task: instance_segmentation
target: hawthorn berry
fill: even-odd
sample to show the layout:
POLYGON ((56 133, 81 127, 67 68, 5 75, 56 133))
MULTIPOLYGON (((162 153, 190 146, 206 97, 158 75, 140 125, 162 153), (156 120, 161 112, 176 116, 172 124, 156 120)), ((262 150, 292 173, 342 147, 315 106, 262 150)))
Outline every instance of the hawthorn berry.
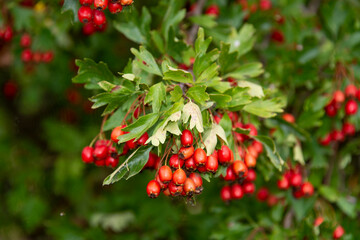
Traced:
POLYGON ((169 188, 166 188, 163 192, 164 195, 166 196, 170 196, 171 194, 169 188))
POLYGON ((355 97, 357 92, 357 89, 355 85, 351 84, 349 86, 348 84, 346 88, 345 89, 345 93, 346 97, 355 97))
MULTIPOLYGON (((107 8, 108 4, 108 0, 94 0, 94 5, 95 9, 99 10, 103 10, 107 8)), ((100 23, 99 25, 101 25, 100 23)))
POLYGON ((98 167, 106 166, 105 165, 105 163, 106 159, 104 158, 102 159, 95 159, 95 160, 94 164, 98 167))
POLYGON ((257 141, 253 141, 252 144, 253 148, 254 147, 258 153, 259 154, 261 154, 263 150, 263 148, 262 143, 257 141))
POLYGON ((248 171, 248 170, 244 162, 240 160, 236 160, 233 164, 233 169, 236 176, 242 177, 246 178, 248 171))
POLYGON ((343 103, 345 100, 345 94, 340 90, 336 90, 333 94, 333 100, 337 103, 343 103))
POLYGON ((300 173, 294 173, 291 177, 290 182, 291 186, 298 187, 300 187, 302 183, 302 177, 300 173))
POLYGON ((242 128, 246 129, 250 129, 250 131, 249 135, 252 136, 257 136, 257 130, 255 126, 253 124, 249 123, 242 126, 244 127, 242 128))
POLYGON ((122 125, 122 126, 115 127, 112 131, 111 136, 111 140, 116 143, 118 143, 118 137, 126 133, 126 131, 125 133, 122 129, 126 127, 126 125, 122 125))
POLYGON ((96 159, 103 159, 107 157, 108 153, 108 147, 104 145, 100 146, 95 147, 93 154, 96 159))
POLYGON ((246 179, 246 181, 255 181, 256 179, 256 173, 254 169, 249 169, 248 172, 246 179))
POLYGON ((252 168, 256 166, 256 159, 252 154, 248 153, 245 156, 245 163, 248 168, 252 168))
POLYGON ((3 34, 3 40, 6 42, 8 42, 12 40, 13 35, 13 31, 11 27, 12 26, 6 26, 4 31, 3 34))
POLYGON ((188 159, 193 156, 194 152, 194 147, 192 146, 188 147, 181 147, 178 154, 181 160, 182 159, 186 159, 184 160, 188 159))
POLYGON ((241 199, 243 197, 244 193, 244 192, 240 184, 235 184, 231 186, 231 198, 234 199, 241 199))
POLYGON ((111 144, 110 140, 100 139, 101 140, 97 140, 95 144, 95 147, 104 146, 110 146, 111 144))
POLYGON ((225 202, 229 202, 231 199, 231 187, 229 186, 225 186, 221 189, 220 193, 221 199, 225 202))
POLYGON ((101 26, 105 24, 106 22, 106 17, 104 13, 100 10, 94 10, 93 13, 93 23, 97 26, 101 26))
POLYGON ((270 194, 267 199, 267 204, 270 208, 271 207, 277 204, 278 202, 278 198, 275 196, 271 194, 270 194))
POLYGON ((32 43, 31 36, 28 34, 26 33, 22 35, 21 38, 20 43, 21 47, 26 48, 31 46, 31 41, 32 43))
POLYGON ((132 140, 128 140, 126 143, 126 144, 130 150, 135 149, 137 146, 137 141, 136 143, 135 139, 130 139, 132 140))
POLYGON ((302 193, 301 189, 296 189, 298 190, 294 190, 293 193, 293 197, 297 199, 304 197, 303 196, 303 191, 302 193))
POLYGON ((42 55, 42 61, 46 63, 48 63, 52 61, 54 56, 53 52, 51 51, 46 51, 48 52, 44 52, 42 55))
POLYGON ((105 165, 109 167, 110 167, 110 166, 114 168, 118 165, 119 161, 119 159, 109 156, 108 156, 105 161, 105 165))
POLYGON ((189 178, 193 180, 194 183, 196 188, 195 191, 196 194, 200 194, 202 192, 203 188, 202 186, 203 182, 201 177, 200 174, 196 173, 191 173, 189 176, 189 178))
POLYGON ((182 146, 187 147, 192 145, 193 143, 193 136, 190 130, 186 129, 182 132, 182 134, 180 138, 182 146))
POLYGON ((196 187, 194 181, 190 178, 186 178, 183 188, 183 189, 187 196, 191 196, 195 193, 196 189, 196 187))
POLYGON ((326 134, 324 137, 319 139, 320 144, 324 146, 325 146, 329 145, 332 139, 332 138, 331 134, 326 134))
POLYGON ((211 155, 207 157, 207 160, 205 166, 207 171, 214 173, 217 171, 218 167, 218 160, 215 156, 211 155))
POLYGON ((295 118, 292 114, 286 113, 282 115, 282 118, 286 121, 290 123, 295 123, 295 118))
POLYGON ((263 187, 264 188, 260 188, 257 193, 257 199, 262 202, 267 200, 268 196, 269 196, 269 192, 268 189, 263 187))
POLYGON ((228 112, 228 115, 231 120, 233 123, 237 123, 239 119, 239 117, 237 113, 235 112, 228 112))
POLYGON ((218 159, 220 164, 227 164, 231 162, 231 151, 228 146, 224 145, 223 145, 219 151, 218 149, 218 159))
POLYGON ((333 233, 333 238, 336 239, 340 239, 345 233, 345 232, 342 226, 338 226, 338 228, 337 226, 333 233))
POLYGON ((173 181, 175 185, 182 185, 184 184, 187 177, 185 171, 180 168, 176 170, 172 175, 172 181, 173 181))
POLYGON ((207 172, 206 166, 199 166, 198 168, 197 166, 197 170, 200 174, 201 173, 207 172))
POLYGON ((356 130, 354 125, 350 123, 346 122, 343 124, 342 131, 344 135, 354 136, 353 135, 355 134, 356 130))
POLYGON ((80 4, 82 5, 91 6, 89 5, 93 4, 94 0, 79 0, 80 4))
POLYGON ((321 217, 317 217, 314 222, 314 226, 316 227, 321 225, 322 224, 324 220, 323 217, 319 216, 321 217))
POLYGON ((165 165, 163 166, 159 169, 159 175, 160 179, 163 183, 167 183, 171 181, 172 179, 172 172, 170 167, 165 165))
POLYGON ((225 181, 235 181, 236 177, 235 173, 233 169, 233 166, 231 165, 229 166, 228 166, 226 170, 226 174, 224 178, 225 181))
POLYGON ((127 5, 131 5, 133 2, 133 0, 120 0, 121 5, 126 6, 127 5))
POLYGON ((122 6, 120 3, 114 2, 116 3, 110 2, 109 1, 108 8, 110 13, 115 14, 121 12, 123 7, 122 6))
POLYGON ((284 190, 288 189, 290 186, 290 184, 287 178, 283 176, 282 178, 277 181, 277 185, 279 189, 284 190))
POLYGON ((149 157, 147 162, 144 167, 145 168, 154 168, 156 161, 158 157, 156 154, 150 152, 149 155, 149 157))
POLYGON ((149 137, 147 132, 146 132, 135 142, 139 145, 145 146, 147 144, 145 144, 149 137))
POLYGON ((242 187, 243 187, 243 190, 245 194, 251 194, 255 192, 255 184, 251 182, 245 182, 242 187))
POLYGON ((32 51, 29 49, 24 49, 21 54, 21 58, 23 62, 30 62, 32 59, 32 51))
POLYGON ((358 110, 358 106, 355 100, 351 99, 347 101, 345 107, 345 111, 347 115, 352 115, 356 114, 358 110))
POLYGON ((283 34, 280 30, 273 30, 273 33, 272 31, 270 38, 271 36, 271 40, 280 44, 284 43, 285 39, 285 38, 283 34))
POLYGON ((336 129, 332 131, 331 134, 331 139, 334 141, 343 141, 345 138, 344 133, 342 131, 338 130, 336 130, 336 129))
POLYGON ((86 23, 92 22, 91 21, 93 17, 93 13, 92 9, 88 6, 81 6, 78 11, 78 17, 80 22, 85 24, 86 23))
POLYGON ((163 190, 167 188, 168 188, 168 184, 163 183, 160 179, 159 175, 156 175, 156 180, 159 184, 162 191, 163 190))
POLYGON ((200 166, 204 166, 206 164, 207 158, 206 154, 204 150, 200 148, 199 148, 195 150, 193 158, 194 158, 195 163, 197 167, 200 166))
POLYGON ((85 163, 90 163, 94 162, 93 154, 94 150, 92 147, 88 146, 87 146, 83 148, 81 156, 82 156, 82 161, 85 163))
POLYGON ((218 113, 215 115, 214 116, 214 121, 218 124, 219 124, 222 118, 222 114, 218 113))
POLYGON ((181 168, 184 164, 184 160, 180 159, 179 158, 177 154, 175 154, 171 156, 169 160, 169 165, 172 169, 176 170, 175 169, 181 168))
POLYGON ((93 23, 91 22, 84 24, 82 28, 82 30, 83 34, 88 36, 93 34, 96 30, 96 29, 93 23))
POLYGON ((150 198, 154 198, 158 197, 159 193, 160 195, 161 188, 159 183, 155 180, 152 180, 148 183, 147 188, 147 193, 150 198))
POLYGON ((3 90, 5 97, 6 97, 10 99, 14 98, 16 95, 18 91, 18 87, 17 83, 10 81, 9 81, 4 84, 4 86, 3 90))
POLYGON ((182 193, 183 189, 183 186, 178 186, 173 183, 175 182, 170 182, 168 186, 168 188, 170 192, 171 195, 174 196, 178 196, 182 193))
POLYGON ((272 5, 270 0, 260 0, 259 5, 260 9, 264 11, 271 9, 271 5, 272 5))
POLYGON ((312 196, 314 192, 314 188, 312 184, 309 182, 304 182, 301 187, 301 190, 303 195, 308 197, 312 196))
POLYGON ((188 171, 192 171, 196 170, 196 165, 193 157, 188 158, 187 161, 186 159, 184 163, 185 167, 188 171))

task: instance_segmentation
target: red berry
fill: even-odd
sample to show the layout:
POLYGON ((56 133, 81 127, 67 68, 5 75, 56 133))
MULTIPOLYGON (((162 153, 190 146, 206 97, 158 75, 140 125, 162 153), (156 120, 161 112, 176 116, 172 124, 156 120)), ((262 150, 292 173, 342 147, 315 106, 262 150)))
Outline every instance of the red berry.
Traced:
POLYGON ((226 174, 224 178, 225 181, 235 181, 236 177, 235 173, 233 169, 232 165, 231 165, 227 167, 226 174))
POLYGON ((192 179, 194 183, 196 188, 195 191, 196 194, 200 194, 202 192, 203 188, 202 186, 203 182, 201 177, 200 174, 196 173, 191 173, 188 177, 192 179))
POLYGON ((92 35, 96 30, 96 29, 93 23, 91 22, 84 24, 82 30, 83 34, 89 36, 87 35, 92 35))
POLYGON ((21 38, 20 43, 21 47, 26 48, 31 46, 31 42, 32 42, 31 38, 29 34, 26 33, 22 35, 21 38))
POLYGON ((360 101, 360 87, 357 91, 356 96, 359 101, 360 101))
POLYGON ((253 136, 257 136, 257 130, 255 126, 253 124, 249 123, 242 126, 244 127, 242 128, 246 129, 250 129, 250 131, 249 135, 253 136))
POLYGON ((345 97, 344 93, 340 90, 336 90, 333 95, 333 100, 337 103, 343 103, 345 101, 345 97))
POLYGON ((207 158, 206 164, 205 166, 207 171, 214 173, 217 171, 218 167, 218 160, 215 156, 211 155, 207 158))
POLYGON ((188 147, 181 147, 178 154, 181 160, 182 159, 186 159, 184 160, 188 159, 193 156, 194 152, 194 147, 192 146, 188 147))
POLYGON ((240 184, 235 184, 231 186, 231 198, 234 199, 241 199, 243 197, 244 193, 242 188, 240 184))
POLYGON ((110 146, 111 144, 112 143, 108 140, 100 139, 101 140, 97 140, 95 144, 95 147, 104 146, 110 146))
POLYGON ((269 192, 267 188, 261 188, 260 190, 259 188, 257 195, 257 199, 262 202, 267 200, 268 196, 269 196, 269 192))
POLYGON ((213 4, 214 5, 211 5, 206 9, 205 14, 207 15, 211 15, 217 17, 219 16, 219 7, 217 5, 213 4))
POLYGON ((291 186, 298 187, 300 187, 302 183, 302 177, 300 173, 294 173, 291 178, 290 181, 291 186))
POLYGON ((237 113, 235 112, 228 112, 228 115, 231 120, 233 123, 237 123, 239 119, 239 117, 237 113))
POLYGON ((197 171, 200 173, 208 172, 207 171, 206 166, 200 166, 202 167, 197 167, 197 171))
POLYGON ((126 145, 127 145, 130 150, 131 148, 131 150, 136 148, 137 146, 137 142, 135 142, 135 139, 132 139, 128 141, 127 140, 126 145))
POLYGON ((324 220, 323 217, 317 217, 314 222, 314 226, 316 227, 321 225, 322 224, 324 220))
POLYGON ((357 92, 357 89, 355 85, 352 84, 348 85, 345 89, 345 93, 346 97, 355 97, 357 92))
POLYGON ((171 194, 169 188, 165 188, 167 189, 164 189, 163 194, 166 196, 170 196, 171 194))
POLYGON ((179 158, 177 154, 175 154, 171 156, 169 160, 169 165, 172 169, 176 170, 175 169, 181 168, 184 164, 184 160, 180 159, 179 158))
MULTIPOLYGON (((108 0, 94 0, 94 7, 98 10, 102 10, 106 9, 106 8, 108 5, 108 0)), ((99 25, 101 25, 100 23, 99 25)))
POLYGON ((246 179, 246 181, 255 181, 256 179, 256 173, 254 169, 249 169, 248 172, 246 179))
POLYGON ((199 148, 194 152, 194 156, 193 156, 196 166, 199 166, 200 167, 205 165, 207 160, 207 158, 206 154, 204 150, 200 148, 199 148))
POLYGON ((13 31, 11 27, 10 26, 6 26, 4 31, 3 34, 3 38, 5 42, 8 42, 12 40, 13 35, 13 31))
POLYGON ((303 195, 308 197, 312 196, 314 192, 314 188, 312 184, 309 182, 304 182, 301 187, 301 190, 303 195))
POLYGON ((21 58, 23 62, 30 62, 32 59, 32 51, 29 49, 24 49, 21 54, 21 58))
POLYGON ((326 107, 325 105, 325 110, 326 114, 330 117, 334 117, 337 113, 337 110, 335 104, 333 102, 329 103, 326 107))
POLYGON ((195 193, 196 189, 196 187, 194 181, 190 178, 186 178, 183 188, 183 189, 185 192, 187 196, 191 196, 195 193))
POLYGON ((290 186, 290 184, 287 178, 283 176, 282 178, 277 181, 277 185, 279 189, 284 190, 288 189, 290 186))
POLYGON ((134 111, 133 115, 136 120, 139 116, 140 114, 140 107, 137 107, 134 111))
POLYGON ((147 188, 147 193, 150 198, 154 198, 158 197, 159 193, 160 195, 161 188, 159 183, 155 180, 152 180, 148 183, 147 188))
POLYGON ((170 192, 171 195, 174 196, 179 196, 182 192, 183 190, 183 186, 178 186, 173 183, 173 182, 170 182, 168 186, 168 188, 170 192))
POLYGON ((120 155, 122 156, 127 154, 129 150, 129 148, 126 144, 123 146, 123 150, 121 154, 120 155))
POLYGON ((189 171, 193 171, 196 170, 196 165, 193 157, 188 158, 190 159, 185 160, 184 164, 186 169, 189 171))
POLYGON ((94 10, 93 15, 93 23, 98 26, 104 25, 106 22, 106 17, 104 13, 105 12, 103 12, 99 10, 94 10))
POLYGON ((3 90, 5 97, 6 97, 10 99, 14 98, 16 95, 18 91, 18 87, 17 83, 10 81, 9 81, 4 84, 4 88, 3 90))
POLYGON ((245 182, 243 185, 243 190, 245 194, 251 194, 255 192, 255 184, 251 182, 245 182))
POLYGON ((242 177, 246 178, 248 171, 248 170, 244 162, 240 160, 238 160, 234 162, 232 166, 233 166, 233 169, 236 176, 242 177))
POLYGON ((133 2, 133 0, 120 0, 121 5, 126 6, 127 5, 131 5, 133 2))
POLYGON ((275 30, 271 33, 271 37, 272 41, 276 42, 281 44, 284 43, 285 39, 283 33, 279 30, 275 30))
POLYGON ((137 144, 140 145, 144 146, 147 144, 145 144, 149 137, 147 132, 145 133, 137 140, 137 144))
POLYGON ((338 130, 333 130, 331 134, 331 139, 334 141, 343 141, 345 138, 344 133, 342 131, 338 130))
POLYGON ((110 167, 110 166, 114 168, 118 165, 119 161, 119 159, 117 158, 113 158, 115 157, 108 156, 105 161, 105 165, 109 167, 110 167))
POLYGON ((155 166, 156 161, 158 157, 156 154, 150 152, 149 155, 148 161, 147 162, 145 166, 143 167, 146 168, 154 168, 155 166))
POLYGON ((354 125, 350 123, 347 122, 343 124, 342 131, 344 135, 346 135, 353 136, 355 134, 356 130, 354 125))
POLYGON ((231 162, 231 150, 225 145, 223 145, 219 151, 218 149, 218 158, 220 159, 218 159, 220 164, 227 164, 231 162))
POLYGON ((171 181, 172 179, 172 172, 170 167, 168 166, 162 166, 159 170, 159 175, 160 179, 163 183, 167 183, 171 181))
POLYGON ((54 55, 52 51, 46 51, 48 52, 44 52, 42 55, 42 61, 46 63, 50 63, 53 59, 54 55))
POLYGON ((269 0, 260 0, 259 5, 260 9, 264 11, 271 9, 271 1, 269 0))
POLYGON ((92 2, 95 0, 79 0, 79 1, 81 5, 85 5, 89 6, 94 3, 92 2))
POLYGON ((345 111, 347 115, 352 115, 356 114, 358 110, 358 106, 355 100, 351 99, 347 101, 345 107, 345 111))
POLYGON ((163 190, 167 188, 168 188, 168 184, 166 184, 162 182, 161 181, 159 175, 156 176, 156 180, 159 184, 162 191, 163 190))
POLYGON ((214 121, 218 124, 219 124, 223 116, 221 116, 223 115, 219 113, 214 116, 214 121))
POLYGON ((345 233, 345 232, 342 226, 338 226, 338 228, 337 226, 333 233, 333 237, 334 239, 338 239, 342 237, 345 233))
POLYGON ((107 157, 108 153, 108 147, 103 145, 104 146, 101 146, 95 147, 93 154, 95 158, 99 159, 103 159, 107 157))
POLYGON ((107 159, 96 159, 95 162, 94 162, 97 167, 100 167, 105 166, 105 160, 107 159))
POLYGON ((325 146, 329 145, 332 139, 332 138, 331 134, 328 134, 323 137, 324 138, 319 139, 320 144, 324 146, 325 146))
POLYGON ((233 78, 229 77, 227 80, 230 84, 230 85, 234 87, 235 86, 237 86, 237 80, 233 78))
POLYGON ((111 136, 111 140, 116 143, 118 143, 118 137, 126 133, 126 132, 122 130, 122 129, 126 127, 126 125, 122 125, 122 126, 115 127, 112 131, 111 136))
POLYGON ((193 136, 190 130, 186 129, 182 132, 182 134, 180 138, 182 146, 186 147, 192 145, 193 143, 193 136))
POLYGON ((230 201, 231 199, 231 190, 230 186, 224 186, 221 190, 220 195, 223 201, 226 202, 230 201))
POLYGON ((261 154, 263 150, 263 148, 262 143, 257 141, 253 141, 252 144, 253 148, 254 147, 258 153, 259 154, 261 154))
POLYGON ((78 11, 78 17, 80 22, 83 23, 87 23, 91 22, 91 21, 93 17, 93 13, 92 9, 88 6, 81 6, 78 11))
MULTIPOLYGON (((239 155, 243 158, 245 158, 247 154, 248 155, 252 155, 255 159, 255 162, 257 157, 258 157, 258 152, 256 148, 252 145, 249 145, 247 148, 247 152, 246 154, 244 150, 244 153, 240 153, 243 155, 239 155)), ((238 150, 240 147, 239 145, 239 147, 238 150)), ((256 165, 256 162, 255 163, 256 165)))
POLYGON ((94 149, 91 147, 88 146, 83 148, 81 156, 82 156, 82 161, 85 163, 90 163, 94 162, 93 153, 94 149))
POLYGON ((180 168, 178 169, 173 173, 172 177, 172 181, 173 181, 175 185, 182 185, 184 184, 187 177, 185 171, 180 168))
POLYGON ((100 32, 104 32, 106 29, 107 25, 106 21, 104 24, 100 25, 94 25, 96 30, 96 31, 100 32))
POLYGON ((122 5, 120 3, 116 3, 110 2, 108 5, 109 12, 113 14, 114 14, 118 13, 122 11, 122 5))
POLYGON ((286 121, 290 123, 295 123, 295 118, 292 114, 286 113, 282 115, 282 118, 286 121))
POLYGON ((248 153, 245 156, 245 163, 248 168, 254 168, 256 165, 256 158, 252 155, 248 153))
POLYGON ((270 194, 267 199, 267 203, 269 207, 271 207, 277 204, 278 202, 278 198, 275 196, 271 194, 270 194))

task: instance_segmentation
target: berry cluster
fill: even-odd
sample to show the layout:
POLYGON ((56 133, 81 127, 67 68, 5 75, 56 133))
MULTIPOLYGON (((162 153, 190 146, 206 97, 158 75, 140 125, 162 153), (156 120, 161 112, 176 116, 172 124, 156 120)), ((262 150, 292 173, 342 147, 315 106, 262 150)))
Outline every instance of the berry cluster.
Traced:
POLYGON ((294 197, 297 198, 308 197, 312 196, 314 192, 314 188, 312 184, 309 182, 305 182, 303 181, 303 177, 301 173, 302 171, 301 167, 298 164, 296 167, 285 172, 283 176, 277 181, 277 185, 280 190, 286 190, 292 187, 292 192, 294 197))
POLYGON ((37 63, 43 62, 44 63, 49 63, 53 60, 54 56, 53 52, 52 51, 40 52, 38 51, 34 52, 30 49, 32 42, 31 36, 26 33, 21 36, 20 42, 20 46, 24 49, 21 54, 21 58, 23 62, 28 63, 32 62, 37 63))
POLYGON ((218 151, 215 150, 210 156, 207 156, 205 151, 201 148, 195 149, 193 145, 194 139, 192 132, 186 128, 182 133, 180 140, 182 145, 177 154, 173 154, 168 160, 168 165, 157 166, 160 167, 156 175, 155 180, 150 181, 147 186, 147 193, 150 198, 157 198, 162 190, 165 196, 180 196, 187 197, 189 200, 195 194, 199 194, 203 191, 202 182, 202 178, 199 173, 206 173, 204 172, 216 173, 218 169, 219 164, 230 162, 233 159, 229 151, 224 151, 221 149, 228 149, 225 145, 218 151))
POLYGON ((13 36, 13 31, 11 26, 8 25, 2 28, 0 28, 0 41, 6 42, 10 42, 12 40, 13 36))
POLYGON ((109 140, 99 140, 95 143, 95 147, 87 146, 82 150, 82 159, 84 163, 88 164, 93 163, 97 166, 102 166, 113 167, 113 168, 117 166, 119 162, 119 156, 116 149, 113 145, 113 143, 109 140))
MULTIPOLYGON (((340 239, 345 233, 345 232, 342 226, 340 225, 336 227, 333 232, 333 239, 340 239)), ((324 222, 324 218, 320 216, 318 217, 314 220, 314 227, 318 227, 324 222)))
MULTIPOLYGON (((344 104, 344 109, 346 116, 350 116, 356 114, 358 110, 358 104, 356 100, 357 98, 360 102, 360 89, 357 89, 355 85, 349 84, 345 89, 345 94, 340 89, 334 92, 331 100, 325 107, 325 111, 327 115, 332 118, 336 116, 344 104)), ((339 142, 344 141, 346 136, 352 136, 355 134, 356 130, 355 126, 349 122, 345 120, 343 124, 342 129, 335 129, 331 132, 325 135, 323 138, 319 139, 320 144, 324 146, 329 145, 331 141, 339 142)))
POLYGON ((111 14, 116 14, 122 11, 124 6, 128 6, 132 4, 134 0, 79 0, 81 6, 78 11, 78 17, 80 22, 84 24, 83 29, 83 33, 86 35, 90 35, 97 31, 101 31, 105 30, 106 26, 106 17, 103 11, 107 8, 111 14), (91 8, 92 5, 95 8, 91 8))

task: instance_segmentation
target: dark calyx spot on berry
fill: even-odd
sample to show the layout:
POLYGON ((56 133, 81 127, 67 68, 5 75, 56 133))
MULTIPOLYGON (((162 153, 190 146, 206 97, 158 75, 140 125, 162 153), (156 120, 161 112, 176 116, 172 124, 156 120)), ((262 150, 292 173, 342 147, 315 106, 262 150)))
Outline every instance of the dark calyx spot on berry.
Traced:
POLYGON ((203 186, 200 186, 195 189, 195 194, 200 194, 203 190, 203 186))

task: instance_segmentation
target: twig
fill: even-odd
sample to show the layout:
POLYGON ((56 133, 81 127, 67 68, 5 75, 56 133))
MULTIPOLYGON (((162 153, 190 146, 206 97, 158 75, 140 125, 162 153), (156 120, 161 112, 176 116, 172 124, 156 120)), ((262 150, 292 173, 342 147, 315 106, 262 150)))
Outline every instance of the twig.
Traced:
MULTIPOLYGON (((196 34, 198 31, 199 25, 195 24, 191 27, 191 28, 188 33, 187 43, 191 45, 194 42, 196 34)), ((199 0, 196 4, 196 6, 194 10, 191 12, 193 12, 192 16, 197 16, 201 14, 207 0, 199 0)))
POLYGON ((140 100, 142 96, 141 95, 139 96, 134 100, 125 116, 124 117, 122 121, 122 125, 124 125, 126 121, 126 117, 127 118, 129 113, 132 112, 133 109, 135 104, 137 103, 138 100, 139 102, 139 98, 140 100))
POLYGON ((290 208, 286 215, 285 214, 284 221, 283 225, 285 229, 289 229, 290 228, 292 224, 292 220, 293 218, 294 212, 292 208, 290 208))

